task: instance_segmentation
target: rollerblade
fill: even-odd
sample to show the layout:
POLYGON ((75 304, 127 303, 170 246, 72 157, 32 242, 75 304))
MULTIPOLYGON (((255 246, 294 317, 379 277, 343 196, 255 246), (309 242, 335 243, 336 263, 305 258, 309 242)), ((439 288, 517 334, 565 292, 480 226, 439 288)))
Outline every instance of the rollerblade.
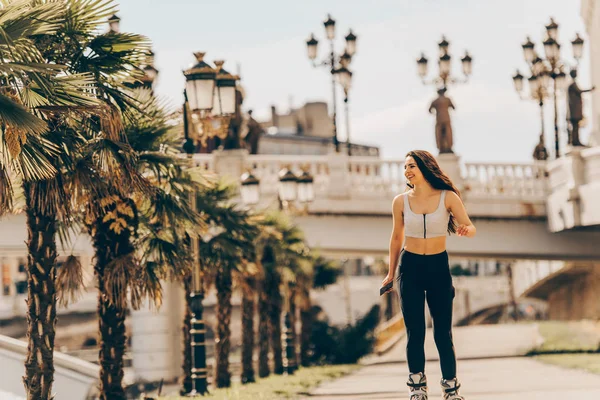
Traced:
POLYGON ((427 389, 427 383, 425 375, 421 372, 422 373, 410 374, 407 384, 409 388, 409 400, 428 400, 427 389))
POLYGON ((460 385, 456 378, 448 380, 444 379, 441 380, 441 385, 443 396, 443 400, 465 400, 464 397, 460 396, 458 392, 460 385))

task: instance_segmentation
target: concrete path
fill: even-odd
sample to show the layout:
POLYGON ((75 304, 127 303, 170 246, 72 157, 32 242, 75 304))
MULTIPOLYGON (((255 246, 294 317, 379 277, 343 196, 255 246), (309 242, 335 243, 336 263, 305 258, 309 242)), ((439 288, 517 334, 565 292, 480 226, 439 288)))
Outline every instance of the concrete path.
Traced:
MULTIPOLYGON (((460 328, 454 329, 455 343, 459 360, 458 367, 458 376, 462 384, 461 394, 468 400, 531 400, 600 399, 600 376, 578 370, 565 369, 541 363, 531 358, 514 357, 525 353, 540 341, 536 325, 497 325, 460 328)), ((306 399, 332 400, 385 399, 408 399, 405 382, 408 372, 404 354, 405 343, 401 342, 383 357, 372 357, 364 361, 365 367, 353 374, 336 381, 330 382, 316 389, 306 399)), ((439 384, 441 377, 437 354, 430 331, 425 344, 428 361, 426 368, 430 391, 430 399, 442 399, 439 384)))
MULTIPOLYGON (((543 339, 538 332, 537 324, 508 324, 506 325, 485 325, 453 328, 454 345, 458 359, 472 359, 505 357, 525 355, 530 350, 540 345, 543 339)), ((406 362, 406 340, 403 339, 383 356, 369 356, 361 362, 366 365, 388 363, 406 362)), ((425 349, 426 359, 431 361, 439 359, 433 338, 433 333, 430 328, 426 335, 425 349)))

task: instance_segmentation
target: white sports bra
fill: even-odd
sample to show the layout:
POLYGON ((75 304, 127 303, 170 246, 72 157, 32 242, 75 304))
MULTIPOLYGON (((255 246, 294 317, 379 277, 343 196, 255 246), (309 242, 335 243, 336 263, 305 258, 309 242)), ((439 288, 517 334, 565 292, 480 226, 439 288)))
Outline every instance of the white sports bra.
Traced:
POLYGON ((446 191, 442 190, 438 207, 433 213, 425 214, 416 214, 411 210, 408 198, 408 192, 404 196, 404 218, 405 236, 407 237, 422 238, 428 238, 444 236, 448 233, 447 232, 450 215, 445 206, 445 197, 446 191))

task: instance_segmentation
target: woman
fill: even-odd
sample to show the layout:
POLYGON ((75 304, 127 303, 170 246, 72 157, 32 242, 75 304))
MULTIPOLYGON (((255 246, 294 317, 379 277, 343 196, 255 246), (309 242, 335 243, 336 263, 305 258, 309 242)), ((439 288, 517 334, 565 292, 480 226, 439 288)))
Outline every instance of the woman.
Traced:
POLYGON ((407 332, 407 355, 409 371, 408 385, 410 400, 427 400, 427 383, 425 375, 425 361, 424 346, 426 327, 424 312, 425 298, 429 307, 433 322, 435 342, 439 353, 442 372, 441 385, 445 400, 464 400, 458 392, 460 386, 456 377, 456 360, 452 338, 452 304, 455 293, 450 273, 446 248, 446 234, 455 233, 460 236, 473 237, 477 231, 470 220, 460 197, 460 193, 429 152, 418 150, 408 152, 405 162, 405 176, 410 190, 396 197, 393 202, 393 230, 390 241, 389 260, 389 271, 381 286, 393 282, 396 267, 399 263, 399 287, 401 306, 407 332))

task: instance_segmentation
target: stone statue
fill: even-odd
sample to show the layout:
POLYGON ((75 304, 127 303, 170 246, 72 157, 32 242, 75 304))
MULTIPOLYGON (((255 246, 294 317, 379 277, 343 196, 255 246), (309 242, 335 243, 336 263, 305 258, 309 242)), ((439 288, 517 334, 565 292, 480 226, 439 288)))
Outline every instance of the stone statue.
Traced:
POLYGON ((250 154, 258 154, 258 147, 260 136, 264 133, 264 129, 262 127, 252 116, 252 110, 249 110, 246 117, 244 119, 241 136, 242 136, 246 147, 250 154))
POLYGON ((583 118, 583 108, 582 93, 590 92, 595 89, 595 87, 585 90, 579 88, 576 81, 577 72, 574 68, 570 73, 572 81, 568 88, 568 113, 567 118, 571 127, 569 138, 569 144, 573 146, 585 146, 580 142, 579 135, 579 126, 580 122, 583 118))
POLYGON ((449 108, 456 109, 450 98, 445 96, 446 88, 442 88, 438 90, 438 97, 431 104, 429 110, 430 114, 435 109, 436 119, 436 126, 435 130, 436 138, 436 143, 439 150, 440 154, 449 153, 453 153, 452 147, 453 145, 453 136, 449 108))

